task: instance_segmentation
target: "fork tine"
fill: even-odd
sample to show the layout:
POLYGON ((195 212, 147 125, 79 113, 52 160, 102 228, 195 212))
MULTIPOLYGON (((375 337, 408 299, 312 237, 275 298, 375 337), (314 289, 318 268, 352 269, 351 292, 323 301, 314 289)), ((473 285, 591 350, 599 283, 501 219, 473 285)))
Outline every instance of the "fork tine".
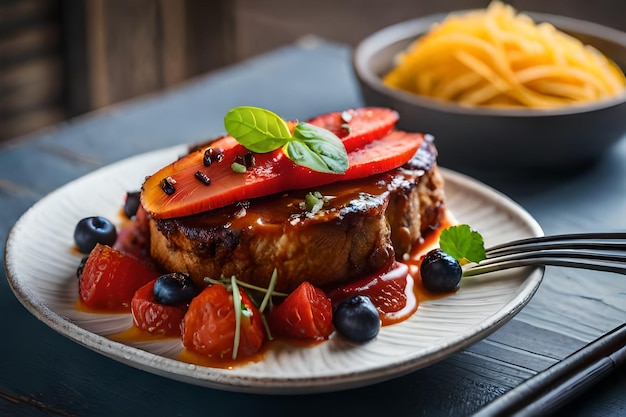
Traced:
POLYGON ((463 270, 463 276, 468 277, 480 274, 514 268, 525 266, 542 265, 547 265, 595 270, 599 271, 616 273, 626 275, 626 264, 620 263, 611 263, 606 261, 596 263, 589 259, 584 261, 576 260, 571 260, 563 258, 539 257, 535 258, 531 258, 510 260, 506 260, 485 265, 481 264, 472 265, 468 268, 463 270))
POLYGON ((521 244, 514 246, 508 246, 496 248, 490 248, 485 251, 488 257, 517 253, 530 252, 538 250, 578 249, 589 250, 626 251, 626 242, 622 243, 616 243, 612 241, 603 242, 597 241, 585 241, 587 242, 579 241, 570 242, 560 241, 554 242, 542 242, 521 244))
POLYGON ((549 265, 588 269, 617 273, 626 275, 626 256, 620 252, 626 251, 626 233, 620 232, 609 232, 605 233, 586 233, 544 236, 522 239, 493 246, 486 250, 487 258, 479 263, 469 265, 464 267, 463 275, 468 276, 529 265, 549 265))
POLYGON ((605 233, 590 233, 568 234, 535 237, 522 239, 492 246, 486 250, 487 254, 507 251, 512 252, 513 248, 526 247, 532 247, 540 245, 544 248, 555 246, 563 248, 574 247, 569 245, 583 246, 580 248, 586 248, 591 245, 603 245, 608 248, 623 250, 626 246, 626 232, 607 232, 605 233), (620 243, 616 241, 624 241, 620 243))
POLYGON ((490 257, 479 264, 484 265, 501 262, 532 258, 540 258, 544 257, 570 259, 585 259, 598 261, 621 262, 626 265, 626 255, 614 253, 608 253, 596 250, 592 251, 557 250, 556 250, 537 250, 525 252, 518 252, 510 254, 506 254, 490 257))

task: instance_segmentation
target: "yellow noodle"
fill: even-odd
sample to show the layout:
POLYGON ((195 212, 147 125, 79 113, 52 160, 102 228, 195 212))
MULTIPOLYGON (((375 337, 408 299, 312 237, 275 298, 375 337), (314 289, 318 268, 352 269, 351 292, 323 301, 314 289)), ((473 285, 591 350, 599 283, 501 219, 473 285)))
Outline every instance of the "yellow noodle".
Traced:
POLYGON ((538 65, 517 72, 516 75, 519 82, 523 84, 533 81, 544 79, 552 79, 561 80, 564 84, 568 83, 577 84, 588 85, 596 90, 603 90, 603 83, 597 78, 582 69, 562 66, 548 65, 538 65))
POLYGON ((568 100, 569 99, 573 101, 583 101, 592 100, 595 96, 595 91, 588 85, 579 86, 567 84, 560 82, 555 82, 543 80, 528 82, 527 87, 541 94, 550 95, 568 100))
POLYGON ((458 103, 462 105, 469 106, 474 106, 482 104, 490 100, 493 100, 500 96, 502 92, 495 85, 491 84, 487 84, 480 88, 468 91, 461 95, 458 99, 458 103))
POLYGON ((621 69, 600 52, 546 23, 536 24, 529 16, 516 13, 513 7, 494 0, 485 10, 450 15, 443 21, 434 25, 428 33, 414 42, 398 59, 397 65, 382 79, 388 86, 448 101, 456 101, 463 105, 505 107, 525 106, 539 108, 555 107, 615 96, 626 90, 626 79, 621 69))
POLYGON ((433 95, 444 100, 452 100, 463 92, 476 87, 478 83, 482 81, 483 77, 474 72, 465 72, 465 73, 454 78, 447 82, 441 82, 438 86, 438 88, 433 91, 433 95))

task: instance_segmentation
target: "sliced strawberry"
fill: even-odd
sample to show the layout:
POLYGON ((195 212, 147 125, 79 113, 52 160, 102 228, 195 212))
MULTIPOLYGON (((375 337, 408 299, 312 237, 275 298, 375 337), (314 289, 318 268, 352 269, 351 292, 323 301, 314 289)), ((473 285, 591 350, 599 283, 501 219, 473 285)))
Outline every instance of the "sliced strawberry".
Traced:
POLYGON ((380 138, 390 132, 397 122, 399 118, 398 113, 393 110, 386 108, 366 107, 321 115, 309 120, 308 123, 324 128, 332 132, 341 139, 348 153, 376 139, 380 138))
POLYGON ((133 319, 133 324, 138 328, 153 334, 157 334, 165 336, 181 336, 181 324, 187 308, 186 304, 173 306, 161 304, 155 301, 153 291, 155 280, 153 280, 143 286, 136 291, 131 301, 131 312, 133 319))
POLYGON ((336 306, 343 300, 353 295, 367 295, 379 312, 384 324, 390 324, 401 320, 407 317, 417 308, 417 301, 413 293, 412 279, 408 275, 408 265, 394 261, 387 267, 371 275, 335 288, 327 292, 328 297, 332 300, 332 304, 336 306))
MULTIPOLYGON (((206 288, 197 296, 191 302, 183 320, 183 331, 182 340, 185 347, 191 351, 212 357, 228 359, 232 357, 235 341, 236 319, 233 296, 223 285, 215 284, 206 288)), ((265 342, 265 332, 261 314, 244 291, 240 290, 241 302, 246 310, 241 315, 241 324, 237 354, 238 357, 251 355, 259 351, 265 342)))
MULTIPOLYGON (((162 169, 147 179, 143 185, 142 204, 155 218, 181 217, 218 208, 244 200, 273 194, 293 189, 304 189, 340 181, 355 179, 390 170, 406 163, 415 153, 423 141, 423 135, 397 131, 393 131, 385 136, 348 153, 349 169, 342 175, 316 172, 293 163, 279 150, 263 154, 254 154, 255 164, 244 173, 236 173, 232 171, 231 164, 237 156, 245 155, 247 151, 240 144, 234 144, 232 148, 223 149, 223 159, 206 168, 203 163, 204 150, 199 150, 162 169), (205 173, 210 180, 209 186, 195 176, 198 171, 205 173)), ((221 139, 222 145, 227 144, 227 140, 221 139)))
POLYGON ((319 340, 328 338, 334 329, 332 322, 332 306, 330 300, 322 290, 307 282, 303 282, 280 304, 272 309, 268 316, 268 322, 272 335, 291 337, 301 339, 312 339, 319 340))
POLYGON ((133 296, 140 287, 157 278, 159 274, 153 267, 130 255, 124 253, 105 245, 98 244, 91 252, 85 264, 79 279, 79 295, 82 302, 89 308, 113 311, 128 310, 133 296))

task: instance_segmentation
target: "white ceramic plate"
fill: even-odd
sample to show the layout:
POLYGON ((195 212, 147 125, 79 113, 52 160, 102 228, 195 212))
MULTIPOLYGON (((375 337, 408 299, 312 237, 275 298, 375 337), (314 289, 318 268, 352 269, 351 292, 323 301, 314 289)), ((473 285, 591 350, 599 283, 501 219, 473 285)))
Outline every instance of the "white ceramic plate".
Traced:
MULTIPOLYGON (((116 219, 126 191, 138 189, 146 176, 185 152, 185 147, 180 146, 140 155, 103 168, 68 184, 44 198, 27 211, 12 229, 7 241, 5 259, 9 282, 17 297, 29 311, 53 329, 75 341, 106 356, 138 368, 181 381, 226 390, 262 393, 308 393, 339 390, 370 384, 402 375, 433 363, 485 337, 509 320, 527 304, 542 280, 543 268, 521 269, 464 280, 460 290, 452 296, 422 303, 417 312, 408 321, 382 328, 376 340, 360 345, 349 344, 337 337, 315 346, 271 349, 262 361, 232 369, 217 369, 188 364, 175 359, 181 348, 179 340, 124 344, 106 338, 131 326, 130 314, 91 314, 76 310, 77 284, 75 271, 81 257, 71 252, 75 224, 83 217, 98 215, 116 219)), ((457 221, 471 225, 483 234, 487 245, 524 237, 543 235, 541 228, 529 214, 505 196, 469 178, 443 169, 446 182, 447 204, 457 221)))

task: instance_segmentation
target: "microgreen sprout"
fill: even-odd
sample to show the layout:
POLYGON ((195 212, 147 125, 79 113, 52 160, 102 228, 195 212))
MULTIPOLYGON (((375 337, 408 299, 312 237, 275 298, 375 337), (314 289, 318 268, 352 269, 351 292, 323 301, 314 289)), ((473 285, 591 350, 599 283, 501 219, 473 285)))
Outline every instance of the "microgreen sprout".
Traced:
POLYGON ((271 300, 272 293, 276 283, 277 279, 277 270, 278 269, 274 268, 269 284, 262 301, 259 307, 260 312, 263 313, 267 305, 271 300))
MULTIPOLYGON (((269 293, 273 296, 285 297, 289 294, 270 290, 266 288, 261 287, 238 280, 235 277, 235 280, 238 286, 257 291, 264 293, 269 293)), ((231 284, 231 279, 228 279, 223 276, 218 280, 209 277, 205 277, 204 281, 211 284, 221 284, 227 286, 228 289, 231 284)))
POLYGON ((241 335, 241 321, 243 301, 237 285, 237 281, 234 275, 231 278, 231 283, 233 295, 233 300, 235 315, 235 330, 233 346, 232 358, 234 361, 237 357, 240 341, 241 335))
MULTIPOLYGON (((228 278, 222 275, 219 280, 208 277, 204 277, 204 281, 210 284, 217 285, 223 285, 229 291, 233 292, 233 303, 235 314, 235 332, 232 357, 233 361, 237 356, 241 338, 241 321, 242 317, 251 317, 253 313, 245 304, 242 297, 240 287, 242 287, 264 293, 263 299, 258 309, 262 314, 271 302, 271 297, 276 296, 285 297, 289 294, 273 291, 277 281, 277 269, 274 269, 267 288, 260 287, 237 280, 235 274, 228 278)), ((261 314, 262 321, 269 339, 273 339, 268 325, 265 316, 261 314)))

